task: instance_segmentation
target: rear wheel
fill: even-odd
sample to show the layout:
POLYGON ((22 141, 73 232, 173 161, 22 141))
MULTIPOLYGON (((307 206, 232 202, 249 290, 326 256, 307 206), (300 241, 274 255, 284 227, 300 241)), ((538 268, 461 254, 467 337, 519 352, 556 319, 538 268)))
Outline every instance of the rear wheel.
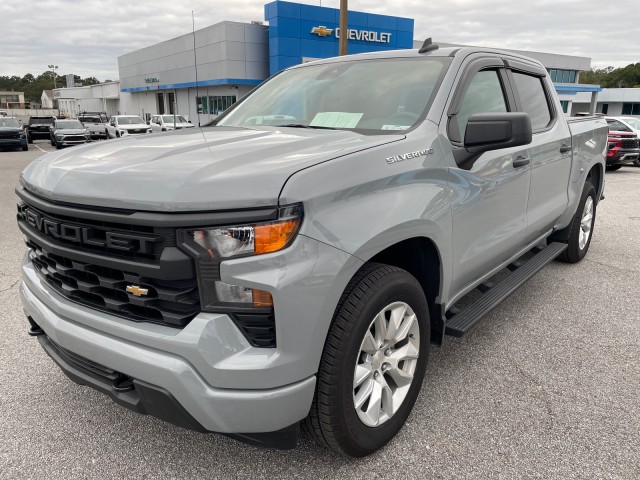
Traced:
POLYGON ((349 284, 339 303, 325 345, 318 374, 316 392, 309 416, 303 424, 304 429, 319 443, 341 454, 358 457, 372 453, 390 441, 402 427, 412 409, 421 388, 428 358, 430 337, 429 310, 422 288, 416 279, 406 271, 395 267, 371 263, 363 268, 349 284))
POLYGON ((580 261, 585 257, 590 245, 596 214, 596 192, 594 187, 588 179, 584 184, 582 195, 576 212, 572 221, 570 234, 568 240, 568 247, 558 258, 558 260, 569 263, 576 263, 580 261))

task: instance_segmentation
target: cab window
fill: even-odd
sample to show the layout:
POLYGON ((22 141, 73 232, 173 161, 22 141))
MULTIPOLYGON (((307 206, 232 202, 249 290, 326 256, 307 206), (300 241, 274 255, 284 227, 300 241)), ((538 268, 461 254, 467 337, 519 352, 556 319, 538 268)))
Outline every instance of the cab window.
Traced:
POLYGON ((484 70, 476 73, 470 83, 466 91, 459 111, 456 118, 460 135, 460 140, 464 140, 467 124, 469 119, 473 114, 480 113, 508 112, 507 104, 501 82, 497 70, 484 70))
POLYGON ((513 72, 513 76, 520 100, 522 110, 530 115, 533 133, 545 129, 552 122, 552 116, 548 100, 540 77, 518 72, 513 72))

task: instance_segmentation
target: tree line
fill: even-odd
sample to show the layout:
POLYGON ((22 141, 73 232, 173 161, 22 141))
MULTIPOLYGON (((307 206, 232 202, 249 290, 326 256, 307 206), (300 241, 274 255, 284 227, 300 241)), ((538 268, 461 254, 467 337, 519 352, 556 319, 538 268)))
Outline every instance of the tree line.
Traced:
MULTIPOLYGON (((46 71, 37 76, 28 73, 22 77, 16 76, 0 76, 0 90, 5 91, 15 91, 24 92, 25 98, 25 102, 28 104, 32 102, 40 103, 42 92, 44 90, 50 90, 54 88, 54 74, 50 71, 46 71)), ((80 83, 84 86, 97 84, 101 82, 97 78, 93 77, 82 78, 78 75, 74 75, 75 83, 80 83)), ((57 88, 66 87, 66 75, 60 75, 56 74, 56 84, 57 88)))
POLYGON ((598 84, 605 88, 636 88, 640 87, 640 63, 635 63, 619 68, 615 68, 611 66, 601 69, 593 69, 590 71, 581 72, 579 78, 579 83, 584 84, 598 84))

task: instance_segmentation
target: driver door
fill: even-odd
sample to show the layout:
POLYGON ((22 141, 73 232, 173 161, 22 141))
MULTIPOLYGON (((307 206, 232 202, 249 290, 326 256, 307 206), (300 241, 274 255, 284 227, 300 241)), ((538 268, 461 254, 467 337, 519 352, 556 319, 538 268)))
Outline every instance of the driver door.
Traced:
POLYGON ((504 148, 483 153, 470 165, 457 166, 453 150, 463 148, 464 135, 469 117, 477 113, 516 111, 514 97, 501 58, 489 59, 485 57, 468 65, 458 84, 445 121, 447 132, 452 149, 450 175, 450 184, 457 195, 452 205, 452 250, 453 254, 451 298, 466 293, 483 278, 522 249, 527 228, 527 205, 531 176, 530 167, 525 160, 529 158, 527 146, 504 148))

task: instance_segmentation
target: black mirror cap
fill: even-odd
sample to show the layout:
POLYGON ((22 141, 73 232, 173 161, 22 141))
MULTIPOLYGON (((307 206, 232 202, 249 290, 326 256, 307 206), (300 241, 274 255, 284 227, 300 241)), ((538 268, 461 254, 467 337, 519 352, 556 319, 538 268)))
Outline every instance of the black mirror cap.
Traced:
POLYGON ((531 144, 532 138, 531 120, 529 114, 522 112, 505 112, 503 113, 481 113, 472 115, 469 119, 465 133, 464 146, 468 152, 478 154, 488 151, 531 144))

